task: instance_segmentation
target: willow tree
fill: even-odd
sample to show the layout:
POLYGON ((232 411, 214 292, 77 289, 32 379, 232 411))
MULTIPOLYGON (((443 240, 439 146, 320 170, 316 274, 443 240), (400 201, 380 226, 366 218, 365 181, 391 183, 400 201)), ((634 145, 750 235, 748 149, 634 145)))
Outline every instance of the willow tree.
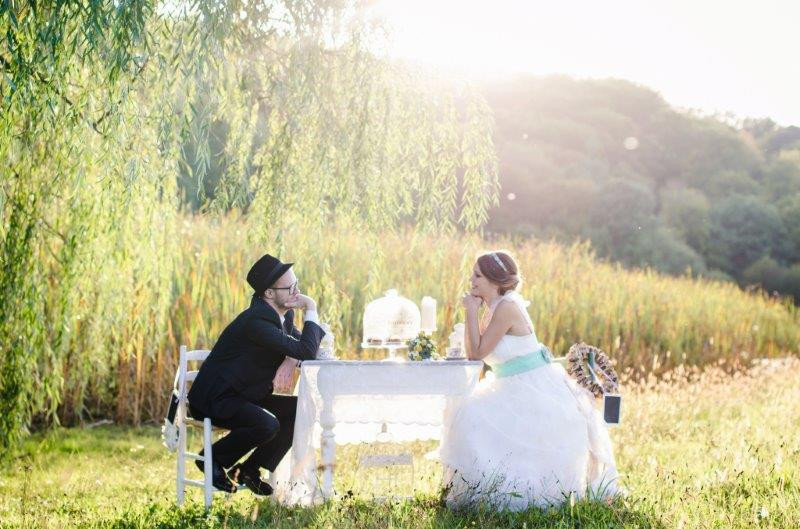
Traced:
POLYGON ((495 197, 497 186, 490 117, 484 102, 466 87, 421 75, 373 54, 371 44, 381 34, 363 2, 352 0, 287 0, 272 2, 194 0, 183 2, 96 0, 35 2, 4 0, 0 3, 0 99, 0 216, 0 447, 10 445, 35 417, 49 421, 83 419, 91 412, 106 411, 136 422, 155 413, 158 404, 146 405, 150 397, 112 382, 149 375, 142 366, 162 349, 169 326, 167 310, 172 288, 177 219, 182 207, 175 179, 182 170, 202 181, 214 156, 224 158, 224 171, 215 188, 208 213, 244 207, 254 242, 281 246, 287 227, 301 225, 311 232, 331 222, 347 222, 370 234, 408 222, 427 230, 479 229, 495 197), (222 118, 230 127, 221 153, 209 149, 209 127, 222 118), (132 415, 120 413, 120 402, 134 402, 132 415), (190 163, 183 147, 189 142, 196 147, 190 163), (89 388, 93 380, 110 381, 89 388), (114 370, 126 376, 107 378, 114 370))

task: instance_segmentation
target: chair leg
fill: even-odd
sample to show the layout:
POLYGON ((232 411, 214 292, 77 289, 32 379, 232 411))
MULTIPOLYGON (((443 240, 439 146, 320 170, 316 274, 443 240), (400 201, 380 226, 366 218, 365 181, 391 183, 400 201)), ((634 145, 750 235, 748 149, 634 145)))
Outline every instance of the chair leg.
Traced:
POLYGON ((183 504, 185 492, 185 466, 186 440, 186 429, 185 424, 181 422, 179 429, 179 439, 177 453, 177 469, 176 492, 177 505, 180 506, 183 504))
POLYGON ((212 465, 213 458, 212 451, 212 426, 209 418, 205 418, 203 426, 204 450, 204 491, 205 507, 210 509, 212 502, 213 495, 212 474, 213 476, 212 465))

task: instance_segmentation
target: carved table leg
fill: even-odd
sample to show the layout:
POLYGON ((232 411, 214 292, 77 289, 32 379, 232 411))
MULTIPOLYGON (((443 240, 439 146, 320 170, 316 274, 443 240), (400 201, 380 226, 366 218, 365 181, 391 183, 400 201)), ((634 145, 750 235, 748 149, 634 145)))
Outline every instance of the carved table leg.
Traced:
POLYGON ((322 499, 326 501, 334 497, 333 476, 335 461, 335 437, 333 431, 335 424, 335 417, 333 411, 333 387, 331 375, 323 368, 319 374, 318 379, 319 387, 322 399, 322 409, 320 415, 320 423, 322 430, 320 444, 323 470, 322 479, 322 499))
POLYGON ((322 434, 321 432, 321 454, 323 467, 322 486, 322 493, 323 499, 327 501, 332 498, 334 494, 333 483, 333 474, 335 463, 335 437, 333 431, 334 423, 332 413, 326 419, 324 411, 321 417, 322 434))

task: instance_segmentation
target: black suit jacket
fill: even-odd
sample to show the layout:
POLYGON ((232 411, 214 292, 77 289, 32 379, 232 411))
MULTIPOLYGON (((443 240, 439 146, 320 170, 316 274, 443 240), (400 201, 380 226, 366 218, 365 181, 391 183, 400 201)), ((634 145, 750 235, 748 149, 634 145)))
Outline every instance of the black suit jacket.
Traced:
POLYGON ((324 332, 318 325, 312 322, 305 322, 302 333, 293 326, 293 311, 287 311, 282 329, 278 313, 264 300, 254 296, 249 307, 238 316, 225 328, 205 361, 201 366, 187 396, 194 413, 204 416, 223 419, 232 416, 244 401, 258 404, 273 392, 272 381, 279 366, 287 356, 302 360, 314 359, 324 332))

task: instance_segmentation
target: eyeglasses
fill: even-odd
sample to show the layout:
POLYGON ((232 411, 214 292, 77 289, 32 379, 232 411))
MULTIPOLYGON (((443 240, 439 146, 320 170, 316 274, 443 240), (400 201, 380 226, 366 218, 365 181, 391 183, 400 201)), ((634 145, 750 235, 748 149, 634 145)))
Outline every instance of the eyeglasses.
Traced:
POLYGON ((296 281, 287 287, 270 287, 270 289, 275 290, 288 290, 289 295, 290 294, 295 294, 298 290, 298 281, 296 281))

